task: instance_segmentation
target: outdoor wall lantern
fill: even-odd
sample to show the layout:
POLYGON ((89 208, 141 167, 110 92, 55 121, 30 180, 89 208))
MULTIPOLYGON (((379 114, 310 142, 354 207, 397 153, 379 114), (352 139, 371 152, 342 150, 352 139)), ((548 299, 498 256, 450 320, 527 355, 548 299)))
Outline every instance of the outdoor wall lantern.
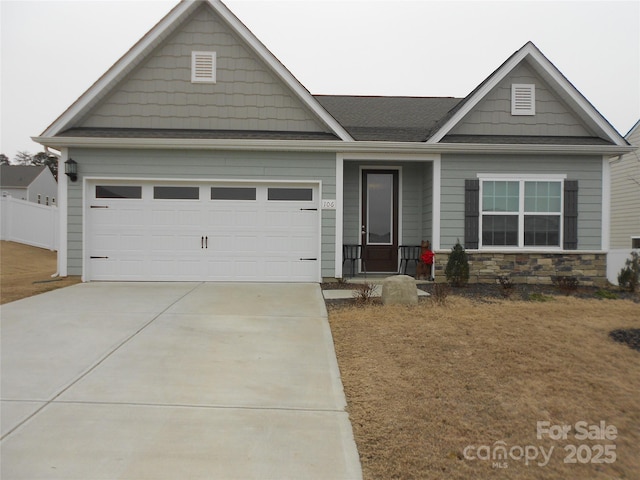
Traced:
POLYGON ((65 174, 69 177, 72 182, 75 182, 77 179, 77 162, 70 158, 66 161, 65 162, 65 174))

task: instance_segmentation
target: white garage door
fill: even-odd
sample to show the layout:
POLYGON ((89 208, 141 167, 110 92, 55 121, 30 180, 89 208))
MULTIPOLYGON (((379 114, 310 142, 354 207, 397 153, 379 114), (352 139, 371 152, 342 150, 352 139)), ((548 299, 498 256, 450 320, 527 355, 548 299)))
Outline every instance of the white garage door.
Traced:
POLYGON ((242 281, 319 282, 319 233, 318 184, 224 184, 112 183, 100 182, 89 185, 87 212, 86 277, 91 280, 180 281, 242 281))

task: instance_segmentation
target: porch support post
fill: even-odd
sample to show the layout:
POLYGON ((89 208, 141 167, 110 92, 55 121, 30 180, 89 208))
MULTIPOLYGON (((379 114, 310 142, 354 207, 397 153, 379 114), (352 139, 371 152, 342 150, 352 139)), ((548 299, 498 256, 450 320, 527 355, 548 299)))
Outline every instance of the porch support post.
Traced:
POLYGON ((68 275, 67 261, 68 257, 67 248, 67 228, 68 206, 68 178, 65 174, 65 161, 68 160, 68 148, 61 148, 61 154, 58 158, 58 197, 57 201, 58 213, 58 243, 57 260, 59 276, 64 277, 68 275))
POLYGON ((436 251, 441 248, 440 241, 441 230, 440 232, 441 220, 440 218, 441 214, 441 155, 437 155, 433 162, 433 196, 432 203, 433 207, 432 218, 432 250, 436 251))
POLYGON ((336 171, 335 175, 336 183, 335 187, 336 191, 335 238, 335 278, 342 278, 342 254, 343 232, 343 216, 344 207, 343 203, 344 173, 344 157, 340 154, 336 154, 336 171))

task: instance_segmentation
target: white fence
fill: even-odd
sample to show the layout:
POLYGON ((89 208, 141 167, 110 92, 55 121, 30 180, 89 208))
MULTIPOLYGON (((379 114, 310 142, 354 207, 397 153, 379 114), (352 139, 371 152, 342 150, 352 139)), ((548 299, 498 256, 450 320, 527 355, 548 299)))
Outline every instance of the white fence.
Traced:
POLYGON ((58 216, 58 208, 54 206, 47 206, 8 197, 0 197, 0 239, 54 250, 58 250, 58 231, 59 227, 58 216))

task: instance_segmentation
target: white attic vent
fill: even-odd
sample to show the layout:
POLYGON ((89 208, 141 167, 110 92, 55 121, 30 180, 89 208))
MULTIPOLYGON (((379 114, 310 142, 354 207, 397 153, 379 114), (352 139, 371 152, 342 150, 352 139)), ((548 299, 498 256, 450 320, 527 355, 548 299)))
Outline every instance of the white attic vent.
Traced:
POLYGON ((216 83, 216 52, 210 52, 194 51, 192 54, 192 64, 191 83, 216 83))
POLYGON ((511 115, 535 115, 535 84, 512 84, 511 107, 511 115))

